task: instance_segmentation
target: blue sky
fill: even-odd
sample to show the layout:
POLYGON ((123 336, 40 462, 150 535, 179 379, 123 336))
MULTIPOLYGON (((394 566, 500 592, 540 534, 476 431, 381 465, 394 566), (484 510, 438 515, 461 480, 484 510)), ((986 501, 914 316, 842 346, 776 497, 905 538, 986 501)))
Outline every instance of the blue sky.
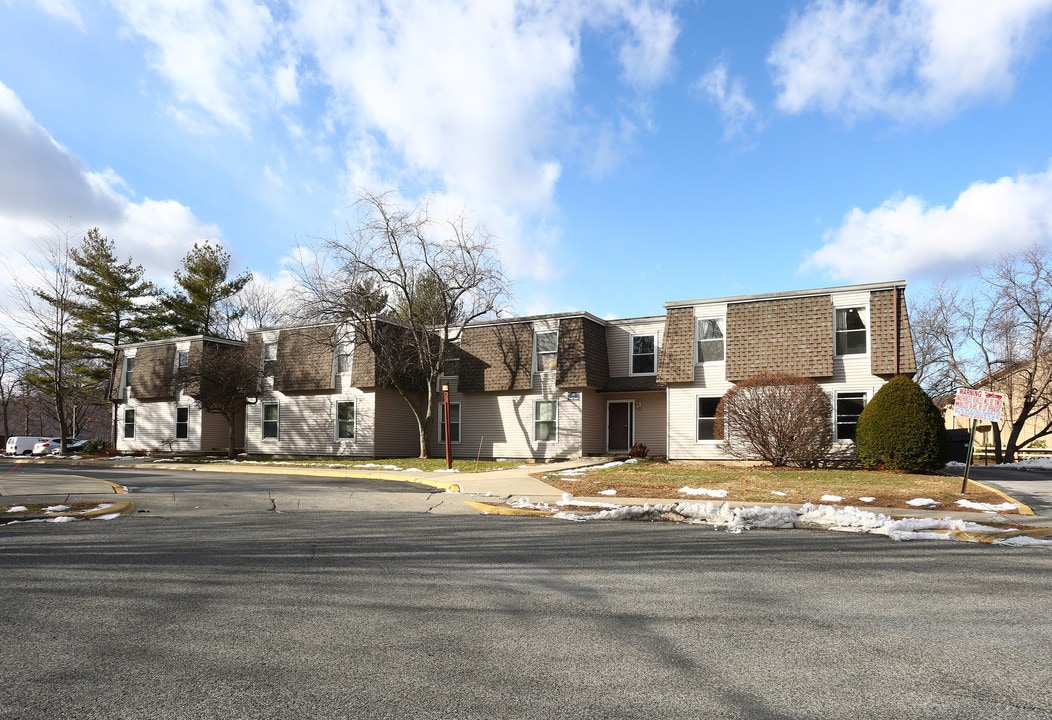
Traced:
MULTIPOLYGON (((35 239, 69 227, 77 238, 95 225, 164 283, 195 240, 220 241, 234 256, 234 266, 279 283, 295 245, 344 229, 358 189, 394 189, 410 204, 431 192, 437 208, 466 209, 500 238, 503 259, 515 281, 515 311, 524 314, 581 309, 612 318, 661 313, 665 301, 898 279, 908 280, 915 302, 939 279, 958 277, 1001 253, 1052 239, 1052 0, 814 0, 666 0, 396 0, 295 0, 287 2, 0 0, 0 234, 5 248, 31 252, 35 239)), ((20 269, 16 255, 6 251, 4 284, 20 269)))

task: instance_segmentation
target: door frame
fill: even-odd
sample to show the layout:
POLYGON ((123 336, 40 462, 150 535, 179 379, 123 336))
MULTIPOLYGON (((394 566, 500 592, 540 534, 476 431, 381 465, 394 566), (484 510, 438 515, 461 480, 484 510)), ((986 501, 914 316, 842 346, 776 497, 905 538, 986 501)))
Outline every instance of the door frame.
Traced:
POLYGON ((606 430, 605 447, 607 453, 618 452, 629 452, 634 442, 635 424, 635 400, 631 399, 625 399, 621 400, 607 400, 606 423, 606 430), (611 434, 610 429, 611 410, 613 405, 626 405, 628 425, 627 432, 627 446, 623 449, 612 449, 610 445, 610 438, 611 434))

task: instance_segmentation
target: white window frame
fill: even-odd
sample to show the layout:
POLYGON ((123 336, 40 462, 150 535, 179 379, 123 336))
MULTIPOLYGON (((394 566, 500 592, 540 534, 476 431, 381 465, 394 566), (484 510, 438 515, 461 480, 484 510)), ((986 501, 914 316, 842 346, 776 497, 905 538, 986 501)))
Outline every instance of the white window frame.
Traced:
POLYGON ((357 405, 356 400, 341 400, 336 402, 335 414, 335 425, 334 429, 336 442, 348 442, 356 440, 357 420, 357 405), (350 405, 352 409, 351 414, 351 434, 348 436, 341 436, 340 432, 342 423, 348 422, 340 419, 340 407, 344 405, 350 405))
POLYGON ((556 372, 558 364, 558 331, 554 330, 550 331, 540 331, 534 333, 534 373, 556 372), (542 351, 539 348, 540 340, 542 336, 554 336, 555 340, 555 349, 542 351), (541 360, 542 356, 552 358, 552 368, 541 369, 541 360))
MULTIPOLYGON (((834 438, 836 442, 843 443, 854 443, 854 437, 848 438, 840 438, 840 426, 849 424, 840 422, 841 416, 839 406, 840 399, 844 396, 855 396, 852 400, 860 396, 863 402, 863 410, 871 399, 869 390, 838 390, 834 393, 833 404, 833 422, 834 438)), ((857 429, 857 417, 852 426, 857 429)))
POLYGON ((353 345, 346 343, 339 343, 336 349, 336 370, 337 374, 347 374, 352 372, 353 366, 353 345))
POLYGON ((126 398, 130 397, 130 392, 131 384, 134 373, 135 357, 125 357, 124 368, 124 397, 126 398))
POLYGON ((834 308, 833 326, 834 334, 834 357, 850 357, 859 356, 864 357, 869 355, 871 346, 870 330, 871 330, 870 314, 868 306, 863 305, 853 306, 838 307, 834 308), (860 333, 858 329, 850 330, 846 329, 842 331, 838 329, 838 321, 841 313, 846 313, 852 310, 858 311, 864 325, 863 331, 865 339, 865 349, 861 352, 855 352, 841 353, 839 339, 841 332, 848 333, 860 333))
POLYGON ((447 356, 443 362, 440 371, 440 378, 457 378, 459 375, 459 365, 461 358, 461 347, 460 338, 449 340, 447 344, 447 356), (452 366, 457 371, 451 373, 446 371, 452 366))
POLYGON ((277 352, 277 342, 264 342, 262 348, 262 368, 264 377, 272 378, 276 375, 277 352))
POLYGON ((189 350, 176 350, 175 365, 176 370, 180 370, 185 368, 188 366, 189 358, 189 350))
POLYGON ((558 442, 559 428, 559 403, 557 399, 536 399, 533 403, 533 439, 536 444, 558 442), (537 430, 540 423, 553 424, 553 437, 544 440, 538 439, 538 435, 537 430), (539 419, 539 408, 542 404, 551 405, 554 409, 554 418, 550 420, 543 420, 539 419))
POLYGON ((722 396, 707 396, 697 395, 695 402, 695 441, 698 443, 710 443, 719 442, 723 439, 715 437, 715 430, 716 408, 722 396), (702 420, 711 421, 713 424, 713 437, 709 438, 702 438, 700 431, 700 424, 702 420), (716 401, 712 408, 712 415, 701 415, 702 401, 716 401))
POLYGON ((708 364, 712 363, 725 362, 727 349, 727 342, 726 323, 725 316, 702 316, 695 318, 694 352, 695 360, 695 364, 708 364), (722 356, 718 359, 704 360, 700 351, 700 342, 714 342, 710 339, 706 340, 700 340, 700 328, 702 322, 715 322, 722 336, 723 350, 722 356))
POLYGON ((135 435, 135 408, 125 408, 123 418, 123 428, 124 438, 134 439, 135 435), (128 431, 130 426, 131 432, 129 433, 128 431))
POLYGON ((657 333, 646 333, 632 334, 630 339, 629 352, 629 374, 633 376, 644 376, 655 375, 657 371, 658 361, 658 352, 657 333), (635 368, 635 361, 637 357, 647 357, 652 355, 653 361, 653 370, 636 372, 635 368), (648 353, 636 353, 636 339, 650 337, 652 341, 652 352, 648 353))
MULTIPOLYGON (((462 403, 458 402, 450 402, 450 433, 452 445, 459 445, 462 441, 462 403), (455 406, 456 412, 452 411, 455 406)), ((438 442, 445 443, 445 404, 441 402, 438 406, 439 411, 438 418, 438 442)))
POLYGON ((278 402, 274 401, 268 401, 260 404, 261 408, 261 440, 280 440, 280 407, 278 402), (272 420, 267 420, 266 413, 268 407, 274 407, 276 412, 276 417, 272 420), (274 424, 274 435, 267 435, 267 426, 268 422, 274 424))
POLYGON ((176 408, 175 417, 174 438, 177 440, 189 440, 189 432, 190 408, 186 405, 178 405, 176 408), (179 419, 180 411, 185 411, 185 420, 181 423, 179 419), (181 437, 179 433, 180 425, 183 426, 184 433, 181 437))

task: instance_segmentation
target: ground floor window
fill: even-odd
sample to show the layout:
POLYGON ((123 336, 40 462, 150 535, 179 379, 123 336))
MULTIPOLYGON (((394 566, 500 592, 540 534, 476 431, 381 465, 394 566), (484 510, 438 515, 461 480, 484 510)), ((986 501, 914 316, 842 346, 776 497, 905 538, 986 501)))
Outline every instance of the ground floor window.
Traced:
POLYGON ((135 426, 135 409, 126 409, 124 412, 124 438, 134 438, 135 426))
POLYGON ((353 440, 355 436, 355 419, 356 407, 354 401, 337 402, 337 440, 353 440))
POLYGON ((279 414, 278 403, 274 402, 262 403, 262 436, 264 439, 273 438, 275 439, 279 437, 279 414))
MULTIPOLYGON (((461 441, 461 403, 450 403, 450 442, 458 445, 461 441)), ((444 403, 439 405, 439 442, 445 443, 445 408, 444 403)))
POLYGON ((866 404, 867 398, 867 392, 844 392, 836 394, 836 440, 854 440, 858 420, 866 404))
POLYGON ((175 436, 176 439, 188 439, 189 407, 176 407, 175 436))
POLYGON ((534 404, 534 439, 538 442, 553 442, 557 440, 557 400, 536 400, 534 404))
POLYGON ((697 397, 697 441, 709 441, 716 440, 715 431, 716 410, 720 400, 720 397, 697 397))

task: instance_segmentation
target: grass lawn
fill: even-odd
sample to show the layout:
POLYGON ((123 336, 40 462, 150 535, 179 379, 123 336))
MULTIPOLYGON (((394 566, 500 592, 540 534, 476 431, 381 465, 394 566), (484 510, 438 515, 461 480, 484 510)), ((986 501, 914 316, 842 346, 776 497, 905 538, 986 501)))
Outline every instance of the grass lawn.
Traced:
POLYGON ((538 475, 544 482, 579 497, 598 496, 602 490, 614 489, 620 497, 667 499, 711 500, 715 498, 680 493, 678 489, 686 487, 728 491, 725 500, 799 504, 810 502, 818 504, 823 494, 843 497, 843 505, 908 508, 907 501, 916 498, 929 498, 940 503, 940 509, 957 509, 956 500, 964 499, 974 502, 998 504, 1005 502, 1004 497, 969 481, 967 494, 960 494, 961 478, 953 477, 858 470, 830 469, 812 470, 762 467, 692 466, 643 460, 637 463, 590 471, 584 476, 562 476, 551 473, 538 475), (859 501, 863 497, 873 497, 871 502, 859 501))

